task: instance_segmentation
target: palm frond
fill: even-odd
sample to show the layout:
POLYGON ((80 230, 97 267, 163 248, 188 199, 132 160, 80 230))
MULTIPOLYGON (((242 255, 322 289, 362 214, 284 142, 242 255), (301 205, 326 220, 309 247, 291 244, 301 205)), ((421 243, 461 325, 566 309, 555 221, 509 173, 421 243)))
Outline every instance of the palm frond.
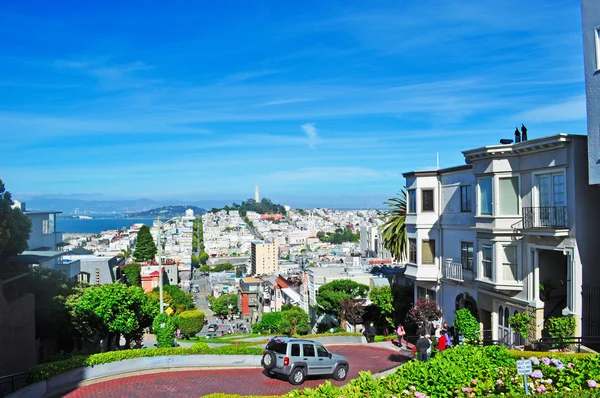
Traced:
POLYGON ((389 207, 384 213, 384 217, 387 219, 381 227, 382 233, 382 239, 384 247, 390 252, 396 261, 401 261, 406 257, 407 245, 407 235, 405 223, 406 215, 406 190, 402 189, 397 196, 389 199, 383 203, 389 207))

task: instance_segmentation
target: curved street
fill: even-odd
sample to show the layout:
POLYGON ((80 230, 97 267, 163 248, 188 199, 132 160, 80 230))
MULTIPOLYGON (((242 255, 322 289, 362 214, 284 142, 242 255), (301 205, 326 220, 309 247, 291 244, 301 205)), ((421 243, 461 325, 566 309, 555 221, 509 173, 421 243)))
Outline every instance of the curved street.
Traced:
MULTIPOLYGON (((177 371, 165 372, 120 378, 80 387, 65 395, 70 398, 101 397, 197 397, 216 392, 245 395, 280 395, 298 387, 289 384, 286 379, 272 379, 264 375, 262 368, 243 368, 241 369, 222 369, 177 371)), ((329 379, 335 385, 341 386, 349 380, 357 377, 359 371, 369 370, 374 374, 394 368, 406 362, 409 358, 402 354, 389 343, 377 343, 366 345, 351 345, 329 346, 332 352, 346 356, 351 364, 347 381, 339 382, 329 378, 309 379, 299 388, 310 387, 314 388, 329 379)))

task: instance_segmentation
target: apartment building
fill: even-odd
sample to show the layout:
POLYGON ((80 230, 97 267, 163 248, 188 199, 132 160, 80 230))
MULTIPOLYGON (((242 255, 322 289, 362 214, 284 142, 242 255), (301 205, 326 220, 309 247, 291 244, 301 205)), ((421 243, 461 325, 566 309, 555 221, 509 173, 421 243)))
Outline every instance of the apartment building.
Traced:
POLYGON ((587 109, 588 137, 589 151, 588 155, 589 167, 589 180, 590 184, 600 184, 600 69, 600 3, 596 0, 581 0, 582 10, 583 46, 587 109))
POLYGON ((278 246, 276 241, 253 241, 251 244, 251 269, 253 275, 271 275, 279 271, 278 256, 278 246))
POLYGON ((360 236, 360 249, 361 253, 364 257, 371 258, 392 259, 391 253, 385 249, 381 235, 381 226, 361 226, 359 230, 360 236))
POLYGON ((409 241, 409 255, 405 276, 414 281, 415 298, 426 296, 437 301, 443 310, 445 321, 454 322, 454 311, 465 307, 471 309, 489 333, 489 337, 500 340, 507 344, 519 343, 519 336, 508 326, 508 318, 516 312, 526 311, 535 317, 537 338, 542 336, 544 320, 554 316, 573 315, 577 321, 579 336, 594 320, 582 310, 582 287, 593 270, 595 258, 593 247, 600 211, 594 203, 600 198, 587 181, 587 141, 585 136, 559 134, 552 136, 504 145, 495 145, 463 151, 467 165, 442 170, 404 173, 408 192, 406 221, 409 241), (553 291, 549 295, 539 288, 541 284, 553 291))
POLYGON ((238 289, 238 308, 242 316, 250 316, 252 322, 256 322, 256 319, 262 317, 264 304, 264 282, 262 279, 254 277, 246 277, 240 279, 238 289))

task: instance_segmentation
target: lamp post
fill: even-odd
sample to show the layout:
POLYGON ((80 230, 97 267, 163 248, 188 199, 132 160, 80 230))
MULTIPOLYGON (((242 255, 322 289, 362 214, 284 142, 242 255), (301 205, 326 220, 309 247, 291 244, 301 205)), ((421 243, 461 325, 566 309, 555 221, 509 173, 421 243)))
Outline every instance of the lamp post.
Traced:
POLYGON ((159 268, 159 285, 160 307, 160 313, 164 313, 164 307, 163 284, 162 260, 161 232, 162 226, 160 221, 160 217, 157 217, 158 225, 158 261, 157 261, 159 268))

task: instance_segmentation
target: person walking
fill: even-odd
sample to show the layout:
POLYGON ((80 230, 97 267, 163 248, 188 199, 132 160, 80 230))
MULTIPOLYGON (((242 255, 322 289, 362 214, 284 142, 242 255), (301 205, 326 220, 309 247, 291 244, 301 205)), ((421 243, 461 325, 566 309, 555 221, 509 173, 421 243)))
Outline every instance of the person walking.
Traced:
POLYGON ((432 344, 431 337, 428 333, 425 337, 429 342, 429 348, 427 350, 427 360, 428 362, 431 357, 432 344))
POLYGON ((446 349, 447 348, 447 344, 446 335, 447 335, 445 330, 441 330, 440 335, 440 337, 438 341, 438 351, 442 351, 446 349))
POLYGON ((404 334, 405 336, 405 331, 402 325, 399 324, 396 331, 397 332, 398 340, 398 345, 401 350, 403 346, 402 341, 404 334))
POLYGON ((418 354, 418 360, 422 362, 427 362, 427 351, 430 347, 431 346, 430 342, 426 337, 426 335, 421 335, 423 336, 420 336, 416 343, 416 346, 418 354))
POLYGON ((372 322, 369 324, 371 325, 366 328, 367 330, 367 339, 369 343, 373 343, 376 333, 376 329, 373 322, 372 322))

